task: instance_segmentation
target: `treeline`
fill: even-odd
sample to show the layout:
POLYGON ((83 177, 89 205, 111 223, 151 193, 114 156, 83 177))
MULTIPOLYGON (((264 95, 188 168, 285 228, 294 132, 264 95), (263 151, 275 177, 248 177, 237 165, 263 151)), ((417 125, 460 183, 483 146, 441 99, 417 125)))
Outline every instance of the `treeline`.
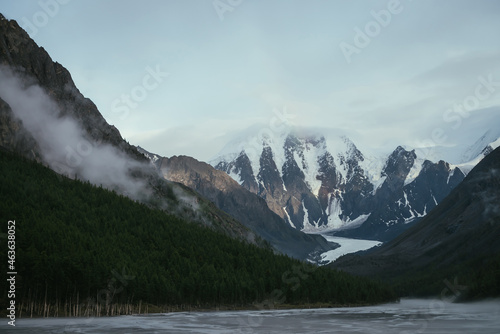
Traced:
MULTIPOLYGON (((137 305, 199 306, 244 305, 256 303, 267 307, 274 303, 300 304, 305 303, 360 304, 384 302, 395 299, 394 293, 380 284, 325 268, 320 268, 280 255, 276 255, 270 250, 232 239, 205 227, 185 221, 159 210, 155 210, 112 192, 81 181, 64 178, 43 166, 0 150, 0 211, 2 215, 2 245, 0 251, 3 273, 7 272, 7 220, 15 220, 16 254, 16 305, 23 305, 23 313, 43 315, 85 315, 110 314, 110 310, 119 313, 137 311, 137 305), (115 305, 135 305, 130 308, 122 308, 115 305)), ((6 305, 8 288, 6 280, 2 280, 2 305, 6 305)))
POLYGON ((427 266, 425 270, 413 270, 389 280, 398 295, 408 297, 427 297, 431 296, 454 302, 478 300, 488 298, 496 298, 500 297, 500 254, 489 254, 475 257, 473 259, 456 264, 445 266, 433 263, 427 266))

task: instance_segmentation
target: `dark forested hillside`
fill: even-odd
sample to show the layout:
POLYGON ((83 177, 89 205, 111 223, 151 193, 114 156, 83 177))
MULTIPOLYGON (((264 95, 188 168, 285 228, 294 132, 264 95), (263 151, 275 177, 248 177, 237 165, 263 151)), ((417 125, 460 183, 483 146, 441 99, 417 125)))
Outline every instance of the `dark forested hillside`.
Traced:
MULTIPOLYGON (((247 305, 272 300, 279 303, 322 303, 345 304, 375 303, 391 300, 394 296, 389 290, 367 279, 354 277, 331 269, 315 267, 245 242, 235 240, 198 224, 188 222, 159 210, 155 210, 105 189, 93 186, 88 183, 64 178, 45 167, 2 150, 0 154, 0 208, 3 218, 1 255, 3 271, 7 273, 7 236, 7 221, 15 219, 16 253, 15 263, 16 277, 16 302, 22 314, 31 313, 42 315, 83 315, 137 312, 140 304, 179 306, 247 305), (115 305, 130 305, 120 309, 115 305)), ((2 280, 2 299, 6 298, 7 284, 2 280)))

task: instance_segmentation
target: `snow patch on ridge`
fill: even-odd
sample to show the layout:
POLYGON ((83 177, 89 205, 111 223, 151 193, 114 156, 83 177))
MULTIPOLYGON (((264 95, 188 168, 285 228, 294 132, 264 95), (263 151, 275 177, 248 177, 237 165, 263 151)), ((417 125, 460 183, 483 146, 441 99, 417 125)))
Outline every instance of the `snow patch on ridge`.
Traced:
POLYGON ((348 218, 348 220, 344 226, 344 227, 341 228, 341 230, 352 229, 360 226, 370 217, 371 213, 367 214, 361 215, 360 216, 351 221, 348 218))
POLYGON ((385 182, 386 176, 382 176, 382 171, 389 155, 380 153, 382 154, 376 155, 364 155, 364 161, 359 161, 358 163, 360 167, 364 170, 364 173, 368 180, 374 187, 373 193, 374 195, 379 187, 385 182))
POLYGON ((372 182, 373 186, 372 196, 373 195, 375 195, 378 189, 382 186, 385 181, 387 177, 388 176, 384 176, 382 177, 381 177, 375 181, 372 182))
POLYGON ((321 156, 325 154, 326 148, 322 144, 319 148, 306 140, 303 140, 304 148, 302 152, 303 153, 302 157, 294 151, 294 157, 297 163, 297 164, 304 174, 306 183, 309 187, 312 193, 317 197, 321 186, 321 181, 317 179, 319 172, 320 167, 318 161, 321 156))
POLYGON ((309 216, 307 208, 305 206, 304 201, 302 201, 302 206, 304 214, 303 226, 305 227, 309 225, 310 225, 309 220, 309 216))
POLYGON ((259 184, 259 182, 257 178, 260 168, 260 157, 262 154, 263 148, 262 146, 260 150, 254 149, 244 149, 244 151, 243 151, 247 156, 250 162, 251 167, 254 178, 256 183, 259 184))
POLYGON ((494 141, 489 144, 492 148, 494 150, 499 147, 500 147, 500 136, 498 139, 494 141))
POLYGON ((328 216, 328 220, 327 227, 331 229, 336 229, 341 228, 344 224, 345 222, 339 217, 342 213, 341 203, 340 199, 336 198, 329 198, 329 205, 327 211, 328 216))
POLYGON ((461 158, 461 163, 465 163, 475 159, 479 156, 484 156, 483 151, 486 147, 490 145, 490 143, 498 141, 500 138, 500 130, 496 129, 495 130, 489 129, 472 145, 467 148, 464 152, 461 158))
POLYGON ((240 174, 236 173, 233 167, 233 169, 229 171, 228 175, 237 182, 241 185, 242 185, 243 181, 241 178, 240 174))
POLYGON ((286 217, 286 221, 289 223, 292 228, 296 228, 296 227, 293 223, 286 209, 286 207, 283 207, 284 212, 286 217))
MULTIPOLYGON (((286 138, 286 133, 275 134, 273 137, 262 137, 263 146, 267 146, 271 149, 274 162, 278 170, 281 179, 283 179, 283 166, 285 162, 285 157, 284 146, 286 138)), ((259 168, 260 171, 260 155, 258 159, 255 163, 259 168)), ((286 189, 284 183, 283 185, 284 189, 286 189)))
POLYGON ((450 168, 453 169, 459 168, 466 176, 484 157, 484 155, 482 154, 478 156, 475 159, 468 162, 455 165, 450 164, 450 168))
POLYGON ((446 183, 449 184, 450 179, 454 174, 457 169, 458 168, 455 168, 451 169, 451 170, 448 176, 447 181, 446 183))
POLYGON ((422 170, 424 161, 425 160, 417 158, 414 162, 412 167, 409 172, 404 182, 404 186, 405 186, 413 182, 418 176, 422 170))

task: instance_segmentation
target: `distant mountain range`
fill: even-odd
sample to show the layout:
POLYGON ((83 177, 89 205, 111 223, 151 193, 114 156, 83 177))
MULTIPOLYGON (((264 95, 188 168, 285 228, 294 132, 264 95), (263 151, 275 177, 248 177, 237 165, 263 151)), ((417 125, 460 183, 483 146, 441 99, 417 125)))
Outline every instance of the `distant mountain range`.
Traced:
POLYGON ((211 163, 215 168, 224 171, 232 177, 243 187, 265 199, 270 209, 287 221, 290 226, 306 232, 319 232, 336 231, 337 235, 386 241, 390 240, 425 216, 459 184, 473 165, 500 144, 500 130, 489 130, 472 146, 460 149, 463 163, 456 165, 440 160, 431 161, 419 156, 420 151, 399 146, 389 154, 375 154, 371 152, 363 152, 346 136, 325 136, 316 132, 305 132, 299 128, 283 132, 266 132, 265 136, 253 135, 229 144, 211 163))
POLYGON ((450 194, 431 212, 417 224, 390 242, 361 254, 344 256, 336 261, 331 266, 351 273, 384 279, 399 285, 405 295, 436 293, 443 290, 446 296, 457 298, 462 295, 468 295, 474 298, 500 296, 500 245, 498 241, 500 237, 500 148, 496 148, 485 157, 450 194))
MULTIPOLYGON (((111 190, 152 208, 167 211, 172 222, 192 223, 209 227, 218 233, 264 249, 274 258, 271 250, 300 259, 318 263, 322 254, 339 246, 316 233, 332 233, 336 235, 385 241, 384 245, 358 254, 343 256, 329 266, 355 274, 381 278, 398 286, 402 295, 428 293, 445 286, 453 292, 467 288, 472 297, 500 296, 500 203, 500 126, 493 121, 467 145, 456 148, 434 147, 422 155, 422 150, 399 146, 390 152, 380 153, 359 148, 346 134, 340 136, 299 129, 255 135, 230 143, 222 153, 208 164, 187 156, 163 157, 127 143, 115 127, 108 124, 93 103, 78 91, 68 71, 61 65, 53 61, 44 49, 39 47, 16 22, 7 20, 0 13, 0 150, 16 153, 3 155, 5 171, 22 171, 21 167, 10 168, 9 161, 22 166, 18 154, 47 166, 58 173, 50 176, 50 186, 57 188, 57 179, 80 179, 111 190), (444 278, 456 278, 451 283, 444 278)), ((376 287, 339 272, 318 268, 309 272, 316 279, 312 282, 305 280, 302 298, 308 302, 311 290, 319 301, 327 289, 332 297, 355 291, 343 300, 347 303, 358 290, 367 297, 355 300, 388 301, 393 295, 384 290, 378 291, 383 298, 370 299, 376 287)), ((201 261, 196 281, 203 284, 205 272, 210 276, 217 270, 215 266, 202 266, 204 245, 190 244, 186 249, 196 250, 197 256, 187 255, 181 269, 191 271, 192 261, 201 261)), ((271 261, 262 263, 260 274, 273 272, 273 284, 289 283, 295 279, 285 280, 289 267, 277 270, 271 261)), ((10 187, 24 186, 22 195, 30 193, 30 184, 17 177, 10 187)), ((59 192, 57 199, 49 199, 42 208, 52 208, 66 199, 59 192)), ((168 271, 161 277, 146 276, 160 286, 167 287, 168 271)), ((274 288, 263 280, 252 279, 252 284, 260 284, 263 292, 274 288)), ((180 254, 162 249, 155 250, 159 254, 178 259, 180 254)), ((244 284, 240 288, 247 291, 246 299, 254 298, 254 291, 244 284)), ((30 168, 31 177, 52 171, 30 168)), ((123 203, 115 194, 101 192, 102 198, 115 197, 115 203, 123 203)), ((156 244, 146 237, 139 244, 155 248, 156 244)), ((242 284, 238 277, 232 277, 226 284, 242 284)), ((63 256, 57 259, 62 269, 68 258, 63 256)), ((39 298, 47 286, 40 280, 39 298)), ((79 199, 73 202, 86 203, 84 192, 79 199)), ((38 259, 38 251, 28 251, 30 256, 38 259)), ((128 224, 135 224, 135 216, 128 216, 128 224)), ((101 219, 94 217, 92 223, 98 227, 101 219)), ((194 292, 189 281, 184 290, 194 292)), ((86 183, 78 183, 81 189, 91 187, 86 183)), ((78 269, 71 277, 81 278, 78 269)), ((230 254, 239 264, 238 254, 230 254)), ((212 251, 218 250, 213 238, 212 251)), ((179 283, 184 278, 177 274, 179 283)))

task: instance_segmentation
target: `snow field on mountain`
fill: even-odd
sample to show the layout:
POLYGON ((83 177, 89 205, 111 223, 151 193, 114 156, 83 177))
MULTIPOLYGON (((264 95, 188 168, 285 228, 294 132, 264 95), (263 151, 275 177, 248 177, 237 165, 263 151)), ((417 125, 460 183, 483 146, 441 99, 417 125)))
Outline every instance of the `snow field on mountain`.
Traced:
POLYGON ((417 157, 417 159, 415 159, 414 163, 407 176, 404 182, 404 186, 408 185, 416 179, 422 170, 423 166, 424 160, 417 157))
POLYGON ((297 164, 304 174, 306 183, 309 187, 312 193, 317 197, 321 186, 321 181, 316 178, 319 174, 319 167, 318 158, 323 155, 326 151, 325 146, 320 143, 320 147, 314 145, 306 141, 302 140, 303 147, 302 156, 298 152, 294 151, 294 159, 297 164))
MULTIPOLYGON (((324 171, 334 170, 337 175, 336 179, 329 179, 334 188, 328 196, 328 205, 324 212, 327 216, 327 221, 319 225, 318 214, 313 212, 302 202, 301 210, 304 214, 304 220, 300 222, 291 220, 291 216, 285 211, 286 219, 290 225, 305 232, 331 231, 341 229, 349 229, 359 225, 359 221, 365 221, 368 216, 362 214, 351 221, 343 212, 345 186, 353 186, 349 183, 360 179, 351 179, 360 172, 373 187, 371 196, 375 196, 388 177, 381 175, 395 149, 379 148, 372 148, 355 144, 342 132, 331 130, 321 134, 315 130, 294 130, 280 132, 264 131, 256 131, 227 145, 218 157, 211 162, 213 166, 222 161, 229 163, 233 162, 244 152, 250 160, 250 165, 257 184, 259 184, 259 173, 265 173, 261 165, 262 153, 266 147, 270 148, 273 159, 282 181, 284 164, 294 162, 303 174, 304 181, 313 195, 318 197, 322 184, 318 177, 324 171), (332 160, 324 155, 331 155, 332 160)), ((466 175, 485 155, 484 147, 489 146, 493 148, 500 146, 500 130, 488 130, 482 129, 468 135, 477 138, 472 145, 449 146, 437 145, 415 149, 416 157, 404 182, 404 186, 412 184, 422 172, 425 159, 435 163, 441 160, 459 163, 450 164, 451 171, 448 176, 448 184, 457 167, 466 175), (460 158, 475 156, 472 160, 460 163, 460 158), (447 156, 455 160, 446 160, 447 156)), ((405 197, 400 199, 399 205, 409 209, 411 215, 404 214, 405 224, 428 213, 426 207, 417 211, 412 208, 405 193, 405 197)), ((234 170, 229 170, 230 176, 241 183, 241 175, 234 170)), ((383 223, 390 225, 398 222, 395 216, 383 223)), ((405 146, 403 150, 410 151, 414 148, 405 146)), ((431 200, 437 203, 433 194, 431 200)), ((362 196, 371 195, 362 192, 362 196)), ((283 190, 287 190, 283 182, 283 190)))

